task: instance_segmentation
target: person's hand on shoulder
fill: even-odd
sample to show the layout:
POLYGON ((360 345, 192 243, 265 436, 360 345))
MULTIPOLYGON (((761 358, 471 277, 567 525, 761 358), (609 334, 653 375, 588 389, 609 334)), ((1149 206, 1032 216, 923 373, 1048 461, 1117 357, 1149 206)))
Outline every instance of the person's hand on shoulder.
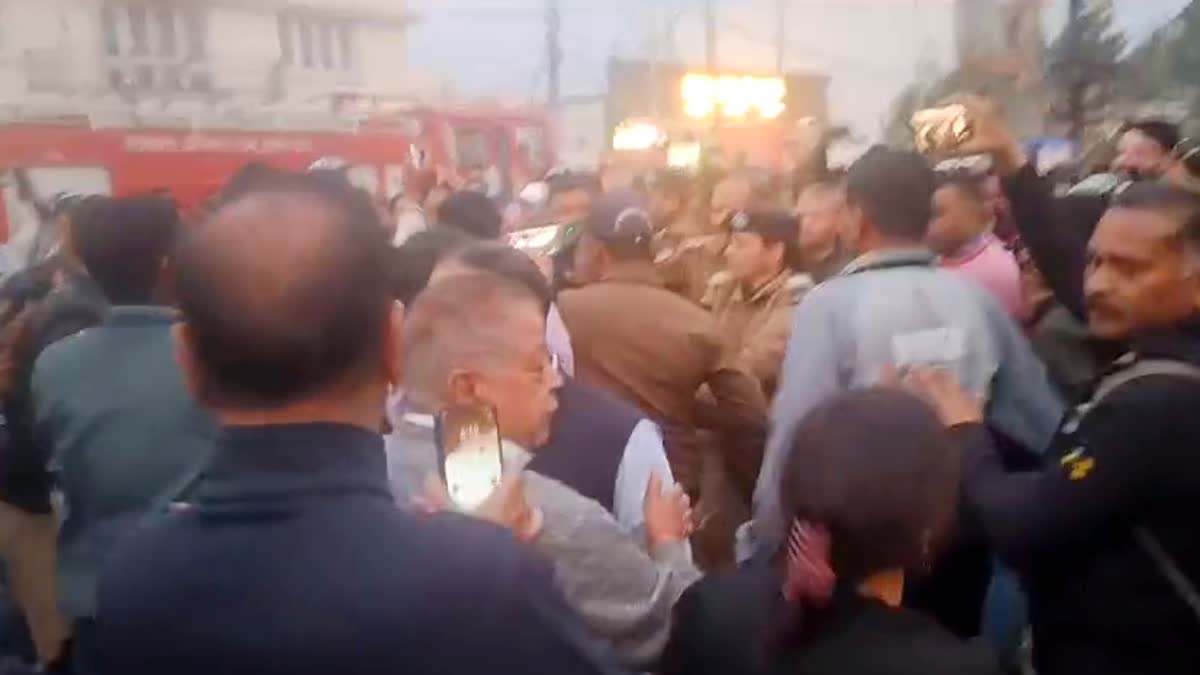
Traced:
POLYGON ((644 501, 644 518, 649 550, 653 551, 658 547, 686 540, 692 531, 692 512, 690 500, 680 485, 674 485, 664 490, 661 478, 656 473, 652 473, 648 481, 644 501))

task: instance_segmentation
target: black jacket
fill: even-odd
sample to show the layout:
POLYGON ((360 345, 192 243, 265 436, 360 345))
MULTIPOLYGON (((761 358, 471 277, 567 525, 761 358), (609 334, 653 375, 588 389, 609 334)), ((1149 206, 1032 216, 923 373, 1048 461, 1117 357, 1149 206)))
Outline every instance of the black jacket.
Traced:
POLYGON ((108 560, 101 582, 96 637, 103 672, 118 675, 470 675, 496 673, 597 675, 619 672, 554 586, 551 566, 515 543, 507 531, 460 516, 422 517, 397 510, 387 482, 382 437, 367 430, 331 424, 226 429, 192 508, 166 517, 126 540, 108 560))
POLYGON ((1013 218, 1022 240, 1058 301, 1080 320, 1086 319, 1083 295, 1084 276, 1087 262, 1087 244, 1108 205, 1108 198, 1091 195, 1054 197, 1052 184, 1040 176, 1032 164, 1028 164, 1003 183, 1012 208, 1013 218))
POLYGON ((664 656, 662 675, 773 675, 999 675, 995 659, 982 645, 961 642, 939 627, 933 620, 910 610, 891 608, 844 588, 837 593, 832 607, 813 619, 813 631, 804 644, 780 649, 777 639, 779 618, 786 613, 778 573, 767 567, 750 565, 728 575, 708 577, 687 591, 676 606, 674 630, 664 656))
MULTIPOLYGON (((1084 406, 1068 417, 1047 454, 1048 465, 1038 472, 1007 473, 982 428, 965 428, 964 489, 1001 557, 1021 572, 1029 591, 1035 636, 1036 664, 1040 675, 1153 673, 1160 675, 1195 673, 1200 669, 1200 622, 1132 537, 1134 526, 1149 529, 1194 583, 1200 584, 1200 397, 1200 381, 1178 376, 1154 375, 1128 382, 1090 409, 1084 406)), ((1137 340, 1136 358, 1178 360, 1200 366, 1200 324, 1198 320, 1175 331, 1137 340)), ((1128 367, 1125 358, 1114 367, 1128 367)))

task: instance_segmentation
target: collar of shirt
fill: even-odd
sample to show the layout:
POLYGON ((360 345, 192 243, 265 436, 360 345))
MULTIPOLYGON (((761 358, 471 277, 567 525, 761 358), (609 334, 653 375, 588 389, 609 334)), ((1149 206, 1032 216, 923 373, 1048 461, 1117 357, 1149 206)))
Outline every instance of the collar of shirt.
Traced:
POLYGON ((221 430, 212 462, 198 491, 197 500, 200 505, 257 501, 287 501, 319 496, 365 494, 391 501, 382 436, 377 432, 344 424, 326 423, 227 427, 221 430))
POLYGON ((969 242, 952 255, 942 257, 941 262, 944 266, 951 267, 958 267, 966 264, 970 262, 986 251, 991 244, 998 241, 989 230, 969 242))
POLYGON ((126 326, 149 325, 171 325, 179 320, 179 314, 173 309, 165 306, 147 305, 122 305, 109 308, 105 320, 105 325, 126 326))
POLYGON ((862 272, 902 267, 925 267, 932 266, 936 261, 936 257, 928 248, 921 246, 878 250, 865 253, 852 261, 841 271, 840 276, 848 276, 862 272))
POLYGON ((784 270, 779 274, 747 295, 744 285, 735 282, 732 298, 734 302, 756 304, 765 301, 771 297, 791 279, 793 273, 789 270, 784 270))

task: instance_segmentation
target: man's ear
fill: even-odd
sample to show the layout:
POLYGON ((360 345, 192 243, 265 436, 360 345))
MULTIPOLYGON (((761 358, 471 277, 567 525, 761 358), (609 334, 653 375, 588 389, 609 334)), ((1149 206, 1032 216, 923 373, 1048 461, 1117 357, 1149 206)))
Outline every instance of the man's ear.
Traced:
POLYGON ((173 325, 172 330, 172 337, 175 359, 184 377, 185 382, 193 397, 202 405, 208 405, 208 397, 207 384, 204 374, 197 361, 194 351, 194 341, 191 331, 185 323, 180 322, 173 325))
POLYGON ((851 205, 847 205, 841 229, 841 234, 843 238, 843 243, 852 250, 856 250, 863 237, 863 232, 865 225, 865 215, 860 206, 851 205))
POLYGON ((384 360, 383 366, 388 384, 393 388, 400 387, 403 377, 403 345, 404 305, 398 301, 393 304, 387 324, 387 333, 385 337, 384 360))

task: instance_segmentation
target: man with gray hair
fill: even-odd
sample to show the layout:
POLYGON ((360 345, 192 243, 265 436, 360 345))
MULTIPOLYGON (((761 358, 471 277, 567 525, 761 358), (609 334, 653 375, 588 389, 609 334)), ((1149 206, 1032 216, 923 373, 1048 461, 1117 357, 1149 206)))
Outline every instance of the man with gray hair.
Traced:
MULTIPOLYGON (((418 297, 406 316, 403 345, 405 399, 415 414, 407 414, 390 439, 404 451, 430 459, 436 457, 431 414, 454 405, 484 405, 494 409, 503 440, 504 463, 509 471, 522 471, 533 456, 525 449, 537 447, 547 439, 561 379, 544 341, 545 315, 540 300, 526 287, 492 274, 465 272, 436 281, 418 297)), ((565 485, 531 470, 524 475, 525 497, 542 514, 541 530, 519 531, 526 519, 511 524, 554 563, 558 585, 595 634, 611 642, 625 665, 640 670, 655 664, 669 635, 672 608, 681 593, 698 577, 687 548, 690 513, 688 501, 677 486, 664 490, 662 479, 651 477, 644 503, 646 542, 638 542, 621 527, 601 504, 586 498, 565 485)))

